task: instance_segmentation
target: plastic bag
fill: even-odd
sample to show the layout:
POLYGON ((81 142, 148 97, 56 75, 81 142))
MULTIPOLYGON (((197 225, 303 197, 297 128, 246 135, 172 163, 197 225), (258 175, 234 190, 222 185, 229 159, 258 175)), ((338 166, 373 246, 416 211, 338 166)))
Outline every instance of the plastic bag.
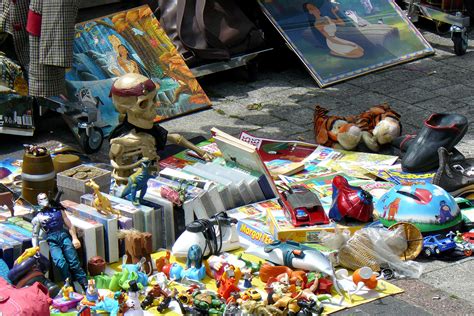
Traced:
POLYGON ((379 271, 383 268, 387 267, 393 270, 398 277, 420 278, 423 269, 419 263, 412 261, 401 261, 400 256, 407 248, 407 241, 403 227, 396 228, 398 229, 391 230, 376 228, 367 228, 357 231, 348 241, 346 232, 327 233, 320 237, 322 241, 323 245, 338 250, 338 264, 344 267, 353 270, 366 266, 375 271, 379 271))

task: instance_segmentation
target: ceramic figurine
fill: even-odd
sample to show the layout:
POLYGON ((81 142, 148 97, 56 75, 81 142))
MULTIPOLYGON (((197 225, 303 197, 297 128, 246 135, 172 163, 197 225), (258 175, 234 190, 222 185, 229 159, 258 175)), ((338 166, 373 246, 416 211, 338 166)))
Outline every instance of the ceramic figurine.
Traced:
POLYGON ((44 236, 49 246, 52 259, 54 264, 59 270, 64 280, 70 278, 79 282, 83 289, 87 288, 87 278, 85 273, 80 264, 76 249, 80 248, 81 244, 77 237, 75 228, 71 223, 60 203, 56 201, 53 206, 45 193, 40 193, 37 198, 40 207, 39 211, 32 221, 33 228, 32 235, 32 241, 33 247, 39 246, 39 238, 44 236), (66 226, 68 231, 63 228, 66 226))
POLYGON ((110 145, 109 158, 114 169, 112 175, 118 184, 123 184, 127 183, 128 179, 136 170, 144 159, 157 162, 160 159, 156 152, 164 149, 167 141, 185 147, 194 151, 204 159, 207 160, 212 160, 212 155, 199 148, 178 134, 168 134, 167 130, 155 123, 157 102, 156 104, 155 99, 157 91, 157 85, 150 79, 140 74, 132 73, 128 73, 118 78, 113 84, 110 93, 115 108, 120 113, 119 124, 112 132, 110 136, 110 145))

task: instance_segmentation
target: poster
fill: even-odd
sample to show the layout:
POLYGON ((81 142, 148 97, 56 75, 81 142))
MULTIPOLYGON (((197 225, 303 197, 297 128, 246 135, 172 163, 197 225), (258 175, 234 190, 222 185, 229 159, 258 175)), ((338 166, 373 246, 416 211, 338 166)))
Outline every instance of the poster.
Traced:
POLYGON ((117 77, 131 72, 142 74, 152 79, 159 87, 156 100, 158 104, 156 122, 210 106, 210 101, 166 34, 148 6, 142 6, 136 8, 77 24, 73 52, 73 67, 66 72, 67 86, 67 95, 54 99, 69 104, 92 103, 100 110, 97 125, 104 128, 105 135, 118 123, 118 115, 109 96, 110 89, 113 82, 117 77))
POLYGON ((322 87, 393 65, 425 56, 433 53, 434 51, 393 0, 316 0, 258 0, 265 14, 278 30, 304 64, 318 84, 322 87))

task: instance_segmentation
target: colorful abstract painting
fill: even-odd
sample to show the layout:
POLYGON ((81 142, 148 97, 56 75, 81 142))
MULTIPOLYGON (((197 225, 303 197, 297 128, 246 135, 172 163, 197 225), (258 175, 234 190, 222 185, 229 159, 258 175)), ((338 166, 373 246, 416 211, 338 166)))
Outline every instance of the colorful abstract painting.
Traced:
POLYGON ((434 51, 393 0, 326 0, 258 0, 265 14, 278 30, 309 71, 318 84, 322 87, 393 65, 419 58, 433 53, 434 51))
POLYGON ((99 110, 98 126, 104 127, 106 135, 118 122, 118 115, 109 96, 112 83, 117 77, 130 72, 139 73, 152 79, 159 87, 156 100, 158 104, 156 122, 210 106, 210 101, 170 40, 148 6, 142 6, 136 8, 77 24, 73 51, 74 62, 73 67, 66 73, 67 85, 67 95, 62 98, 71 104, 82 102, 91 102, 97 106, 99 110))

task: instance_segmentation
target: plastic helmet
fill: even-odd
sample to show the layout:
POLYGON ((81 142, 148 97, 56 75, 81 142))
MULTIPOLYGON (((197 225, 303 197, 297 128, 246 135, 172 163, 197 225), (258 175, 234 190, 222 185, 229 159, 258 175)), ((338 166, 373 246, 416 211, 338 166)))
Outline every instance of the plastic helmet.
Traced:
POLYGON ((408 222, 413 224, 422 232, 434 232, 448 229, 458 224, 462 221, 460 210, 453 197, 443 189, 435 185, 428 183, 409 186, 398 185, 394 187, 382 196, 375 205, 375 209, 378 214, 383 225, 387 227, 397 222, 408 222))
POLYGON ((372 195, 361 188, 349 185, 347 179, 339 175, 334 178, 332 183, 333 189, 332 204, 329 213, 329 218, 338 221, 342 220, 345 217, 353 218, 362 222, 367 222, 372 219, 374 207, 372 195))

